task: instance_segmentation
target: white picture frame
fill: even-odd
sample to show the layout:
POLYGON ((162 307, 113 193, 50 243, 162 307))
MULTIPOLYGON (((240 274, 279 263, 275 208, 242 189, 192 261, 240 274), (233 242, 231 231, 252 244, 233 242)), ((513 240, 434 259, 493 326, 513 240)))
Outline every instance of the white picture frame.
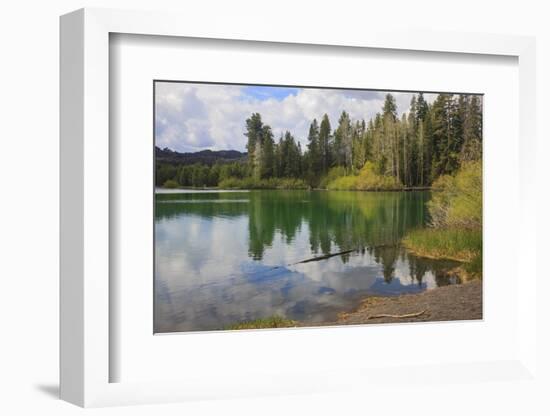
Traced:
POLYGON ((303 31, 293 26, 281 32, 276 25, 265 24, 245 34, 236 33, 230 22, 210 27, 185 15, 100 9, 83 9, 61 17, 61 334, 61 398, 81 406, 93 406, 169 402, 220 397, 243 397, 272 394, 336 391, 350 388, 353 380, 363 385, 394 377, 404 380, 404 384, 458 380, 464 383, 479 383, 486 379, 537 383, 536 289, 535 246, 536 216, 527 213, 535 212, 534 185, 531 180, 535 171, 535 104, 536 81, 535 72, 535 42, 533 38, 516 36, 458 33, 431 33, 416 31, 381 31, 376 29, 354 28, 334 34, 323 29, 303 31), (111 161, 109 155, 109 36, 114 33, 313 45, 462 54, 504 55, 517 58, 519 67, 520 209, 518 256, 529 285, 517 286, 518 353, 506 360, 473 362, 457 364, 452 361, 401 369, 370 368, 367 376, 364 370, 344 368, 329 371, 321 380, 318 374, 275 374, 266 379, 232 382, 232 375, 221 375, 219 380, 193 377, 186 380, 139 383, 110 382, 110 365, 116 358, 110 349, 110 317, 111 299, 109 245, 110 231, 110 175, 111 161))

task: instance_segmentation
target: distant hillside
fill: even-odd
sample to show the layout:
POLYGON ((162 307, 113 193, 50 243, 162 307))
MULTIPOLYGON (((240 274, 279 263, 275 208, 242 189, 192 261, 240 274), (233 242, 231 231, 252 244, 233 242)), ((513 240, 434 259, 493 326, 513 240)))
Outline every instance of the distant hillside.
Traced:
POLYGON ((186 165, 198 163, 210 166, 217 162, 225 163, 246 160, 247 153, 240 152, 235 150, 218 150, 220 151, 205 150, 197 152, 180 153, 167 148, 161 149, 155 146, 155 156, 157 162, 186 165))

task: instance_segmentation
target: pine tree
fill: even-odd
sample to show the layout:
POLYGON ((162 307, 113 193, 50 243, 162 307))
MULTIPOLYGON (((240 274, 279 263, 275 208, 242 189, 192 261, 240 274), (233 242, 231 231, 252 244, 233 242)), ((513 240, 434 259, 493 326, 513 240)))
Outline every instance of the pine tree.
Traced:
POLYGON ((360 170, 364 165, 366 161, 366 125, 364 120, 358 121, 353 125, 352 136, 352 156, 353 158, 352 169, 354 173, 360 170))
POLYGON ((407 118, 407 114, 403 113, 400 125, 401 148, 402 162, 402 175, 400 179, 406 186, 411 186, 410 175, 409 147, 409 128, 407 118))
POLYGON ((467 106, 464 119, 464 141, 461 151, 460 160, 463 162, 478 160, 482 157, 482 113, 481 102, 478 96, 474 95, 467 102, 467 106))
POLYGON ((273 135, 270 126, 264 124, 262 131, 262 141, 263 143, 261 153, 261 169, 260 174, 261 178, 270 178, 274 176, 275 168, 275 163, 274 146, 273 135))
POLYGON ((158 167, 156 174, 157 184, 172 179, 185 186, 211 186, 223 179, 251 177, 257 180, 275 177, 298 178, 307 180, 310 185, 316 187, 332 166, 343 168, 346 175, 355 175, 365 166, 366 162, 372 162, 375 172, 380 175, 391 176, 407 186, 428 186, 441 175, 454 174, 464 162, 479 160, 482 155, 482 102, 479 96, 439 94, 431 105, 420 93, 411 97, 409 112, 398 117, 396 100, 392 94, 387 94, 380 112, 369 120, 353 120, 345 109, 340 115, 337 126, 332 135, 329 117, 324 113, 320 125, 316 118, 311 122, 308 135, 306 152, 302 153, 301 145, 288 130, 274 143, 271 127, 263 123, 259 113, 253 113, 246 121, 248 164, 240 164, 238 169, 220 165, 212 166, 158 167))
POLYGON ((318 185, 322 171, 322 159, 320 145, 320 130, 316 119, 314 119, 310 126, 308 137, 307 168, 307 174, 310 185, 314 187, 318 185))
POLYGON ((321 170, 322 174, 326 174, 331 164, 330 151, 331 125, 327 114, 324 115, 321 121, 319 132, 319 150, 321 158, 321 170))
POLYGON ((352 132, 351 121, 349 115, 346 111, 343 111, 339 119, 339 123, 334 135, 334 149, 336 164, 344 167, 347 173, 351 173, 352 161, 352 132))
POLYGON ((416 109, 415 107, 416 112, 417 122, 421 120, 425 120, 427 116, 429 109, 428 103, 425 100, 422 92, 420 92, 416 101, 416 109))
POLYGON ((279 140, 277 144, 275 144, 274 153, 275 164, 274 165, 274 176, 277 177, 283 177, 284 173, 283 154, 282 152, 284 147, 283 142, 283 133, 281 133, 279 140))
POLYGON ((409 113, 407 117, 408 131, 408 145, 407 149, 408 167, 408 186, 419 186, 419 174, 420 158, 418 142, 419 121, 417 114, 417 98, 415 94, 411 99, 409 113))
POLYGON ((431 170, 431 181, 443 174, 450 173, 449 168, 449 156, 448 152, 452 136, 452 118, 451 113, 453 108, 452 101, 452 96, 449 94, 439 94, 432 107, 432 124, 433 130, 431 135, 433 156, 431 170))
POLYGON ((396 127, 397 115, 397 108, 394 96, 388 93, 385 98, 383 109, 383 130, 384 142, 383 151, 385 155, 385 159, 389 162, 384 173, 385 174, 399 177, 399 166, 398 143, 396 127))
POLYGON ((247 147, 249 166, 254 176, 259 177, 260 163, 261 163, 260 158, 258 153, 261 153, 263 125, 260 113, 253 113, 246 121, 246 129, 245 136, 248 138, 247 147))
POLYGON ((431 173, 432 143, 431 133, 432 129, 431 116, 431 110, 429 105, 425 99, 422 92, 420 92, 416 101, 416 147, 418 159, 417 164, 417 184, 421 186, 426 186, 429 182, 429 177, 431 173))

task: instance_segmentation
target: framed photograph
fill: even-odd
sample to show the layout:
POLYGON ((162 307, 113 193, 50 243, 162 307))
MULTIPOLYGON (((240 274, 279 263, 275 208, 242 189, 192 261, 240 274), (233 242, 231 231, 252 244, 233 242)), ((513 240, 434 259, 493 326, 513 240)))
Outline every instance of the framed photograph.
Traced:
POLYGON ((189 16, 87 9, 61 17, 61 397, 81 407, 354 390, 384 391, 398 377, 400 390, 429 383, 536 383, 535 221, 528 213, 535 203, 529 196, 535 156, 529 144, 534 141, 535 48, 532 38, 500 35, 363 31, 303 33, 296 27, 282 33, 271 26, 245 36, 232 34, 230 26, 204 27, 189 16))
POLYGON ((154 333, 160 333, 428 321, 482 319, 482 167, 483 95, 436 93, 189 82, 154 80, 155 132, 154 333))

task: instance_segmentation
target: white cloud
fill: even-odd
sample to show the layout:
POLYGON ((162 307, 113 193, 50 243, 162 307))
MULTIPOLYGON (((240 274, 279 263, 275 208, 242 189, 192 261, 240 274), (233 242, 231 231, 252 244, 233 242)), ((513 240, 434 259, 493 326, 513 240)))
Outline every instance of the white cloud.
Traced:
MULTIPOLYGON (((382 109, 384 98, 384 92, 326 89, 298 89, 296 93, 280 99, 248 94, 245 86, 229 85, 195 84, 161 82, 156 84, 156 145, 162 148, 167 147, 178 151, 189 152, 207 149, 217 150, 228 149, 245 150, 246 138, 244 134, 245 120, 254 112, 259 112, 264 122, 272 127, 276 140, 281 133, 288 129, 305 147, 307 134, 311 122, 315 117, 319 122, 324 113, 328 113, 331 125, 335 129, 342 110, 347 111, 354 120, 363 119, 367 121, 382 109)), ((408 110, 412 93, 392 93, 396 98, 399 115, 408 110)))

